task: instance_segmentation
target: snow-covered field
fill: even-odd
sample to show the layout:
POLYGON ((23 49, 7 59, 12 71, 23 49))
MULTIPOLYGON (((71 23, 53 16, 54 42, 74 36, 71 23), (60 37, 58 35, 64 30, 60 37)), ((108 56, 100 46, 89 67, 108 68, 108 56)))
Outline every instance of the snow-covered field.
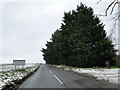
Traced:
MULTIPOLYGON (((86 68, 73 68, 65 67, 64 70, 71 71, 84 74, 91 75, 95 77, 96 77, 97 80, 104 80, 109 82, 112 83, 120 85, 120 68, 110 69, 100 69, 86 68)), ((64 66, 59 65, 61 66, 56 66, 60 68, 64 66)))
MULTIPOLYGON (((10 71, 15 69, 15 66, 11 64, 0 64, 0 72, 6 71, 4 72, 9 71, 10 71)), ((24 68, 27 68, 32 66, 36 64, 34 63, 26 63, 28 64, 24 65, 24 68)), ((16 67, 17 69, 21 69, 23 67, 20 65, 16 67)))
POLYGON ((17 79, 21 79, 29 73, 35 70, 39 65, 40 64, 26 64, 23 70, 14 71, 16 70, 14 70, 14 66, 9 64, 5 64, 7 65, 0 65, 0 90, 2 87, 3 86, 9 83, 10 82, 15 83, 11 81, 13 81, 17 79))

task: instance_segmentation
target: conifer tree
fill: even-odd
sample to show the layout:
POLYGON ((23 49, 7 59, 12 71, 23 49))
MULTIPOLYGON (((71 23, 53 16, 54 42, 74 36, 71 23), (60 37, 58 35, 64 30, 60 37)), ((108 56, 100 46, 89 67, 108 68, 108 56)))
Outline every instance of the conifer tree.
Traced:
POLYGON ((42 50, 43 54, 44 52, 44 57, 47 62, 51 64, 53 64, 53 60, 54 62, 54 64, 63 64, 71 66, 80 67, 92 67, 96 66, 103 67, 105 66, 105 61, 111 61, 111 64, 114 65, 115 63, 114 59, 115 53, 114 47, 111 40, 107 37, 106 38, 106 33, 104 29, 104 25, 97 16, 95 16, 92 8, 90 7, 88 7, 81 3, 82 4, 78 5, 76 10, 73 10, 66 13, 64 13, 63 22, 61 25, 61 28, 55 32, 52 36, 51 41, 46 44, 47 48, 42 50))

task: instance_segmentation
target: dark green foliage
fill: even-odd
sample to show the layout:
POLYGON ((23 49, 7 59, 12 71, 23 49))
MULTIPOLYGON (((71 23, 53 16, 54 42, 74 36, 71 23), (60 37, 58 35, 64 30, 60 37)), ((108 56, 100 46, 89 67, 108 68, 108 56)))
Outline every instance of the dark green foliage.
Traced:
POLYGON ((117 66, 119 66, 120 68, 120 55, 118 55, 115 57, 117 66))
POLYGON ((103 22, 102 24, 98 17, 93 14, 94 13, 92 8, 89 7, 89 8, 81 3, 79 7, 78 5, 76 10, 69 11, 68 13, 64 13, 63 22, 61 25, 60 29, 55 32, 52 36, 51 41, 46 43, 47 48, 42 50, 44 58, 48 64, 63 64, 71 66, 82 67, 93 67, 97 66, 100 67, 104 67, 105 65, 105 61, 110 61, 113 66, 115 64, 115 60, 114 62, 113 58, 115 56, 115 52, 116 52, 113 47, 112 42, 109 38, 106 37, 106 31, 105 33, 103 22))

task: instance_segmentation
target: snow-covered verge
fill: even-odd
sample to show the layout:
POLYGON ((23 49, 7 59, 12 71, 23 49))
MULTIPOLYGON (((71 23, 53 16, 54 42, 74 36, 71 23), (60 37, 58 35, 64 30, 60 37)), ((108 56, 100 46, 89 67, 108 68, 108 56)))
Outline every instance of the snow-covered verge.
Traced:
POLYGON ((7 68, 5 72, 5 70, 0 72, 0 89, 1 89, 5 90, 3 89, 9 87, 10 88, 14 88, 12 87, 16 88, 29 76, 33 74, 39 66, 41 64, 35 64, 31 65, 28 65, 28 68, 26 65, 24 69, 18 70, 14 71, 16 70, 8 70, 7 68))
POLYGON ((104 69, 100 68, 96 69, 92 68, 76 68, 67 66, 59 65, 60 66, 56 66, 56 67, 64 69, 64 70, 76 72, 82 74, 86 75, 85 74, 95 77, 97 80, 104 80, 114 84, 120 85, 120 68, 110 69, 104 69))

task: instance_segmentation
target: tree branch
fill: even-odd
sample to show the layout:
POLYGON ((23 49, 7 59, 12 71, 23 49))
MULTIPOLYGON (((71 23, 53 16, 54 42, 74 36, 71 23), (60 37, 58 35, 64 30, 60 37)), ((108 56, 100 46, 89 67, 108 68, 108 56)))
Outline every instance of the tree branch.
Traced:
POLYGON ((110 7, 114 4, 116 0, 115 0, 109 4, 105 12, 106 17, 107 15, 107 13, 110 7))
MULTIPOLYGON (((119 1, 118 0, 114 0, 114 1, 110 3, 107 7, 105 11, 105 14, 104 15, 100 14, 96 14, 99 16, 107 16, 108 12, 108 11, 110 8, 111 6, 112 8, 110 15, 111 14, 112 14, 114 9, 116 5, 116 3, 117 5, 119 1), (113 8, 112 6, 113 4, 113 8)), ((97 4, 101 2, 103 0, 99 0, 97 3, 97 4)))
POLYGON ((103 0, 100 0, 96 3, 98 4, 103 0))
MULTIPOLYGON (((115 31, 116 32, 115 30, 117 29, 115 29, 117 24, 117 20, 120 19, 120 11, 117 12, 117 14, 116 12, 112 18, 114 20, 114 24, 111 30, 111 32, 109 36, 108 37, 112 39, 110 40, 113 40, 117 45, 117 41, 115 40, 117 40, 115 35, 116 35, 115 31)), ((104 15, 100 14, 98 14, 96 15, 103 16, 107 16, 108 14, 108 10, 110 10, 111 8, 110 15, 112 15, 116 5, 119 3, 119 0, 114 0, 113 2, 112 0, 105 10, 104 15)), ((97 2, 97 4, 101 2, 102 1, 104 0, 99 0, 99 2, 97 2)))
POLYGON ((110 14, 112 14, 115 7, 118 2, 119 1, 117 0, 118 1, 113 4, 115 5, 113 6, 110 14))

